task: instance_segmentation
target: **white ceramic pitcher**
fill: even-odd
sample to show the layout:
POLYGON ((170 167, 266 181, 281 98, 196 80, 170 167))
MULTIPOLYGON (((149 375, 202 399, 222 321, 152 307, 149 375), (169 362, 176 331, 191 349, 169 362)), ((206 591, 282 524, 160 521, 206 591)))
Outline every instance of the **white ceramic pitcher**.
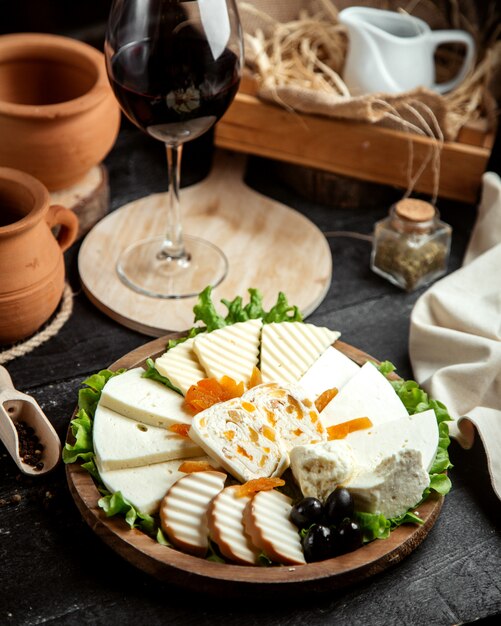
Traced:
POLYGON ((418 18, 406 14, 366 7, 350 7, 340 12, 339 21, 348 27, 349 47, 343 78, 353 96, 374 92, 399 93, 421 86, 443 93, 454 89, 465 77, 473 63, 475 48, 473 38, 466 32, 459 30, 444 30, 432 31, 426 22, 418 18), (454 79, 440 84, 435 82, 434 52, 438 45, 448 43, 463 43, 467 49, 462 67, 454 79))

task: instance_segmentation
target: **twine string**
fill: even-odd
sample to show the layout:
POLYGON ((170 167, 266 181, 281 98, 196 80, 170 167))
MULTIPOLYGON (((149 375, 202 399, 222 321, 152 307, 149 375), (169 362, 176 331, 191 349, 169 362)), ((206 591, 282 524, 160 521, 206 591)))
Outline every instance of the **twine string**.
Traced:
POLYGON ((59 332, 71 315, 73 310, 73 294, 70 287, 66 282, 63 292, 62 300, 58 312, 51 322, 40 331, 23 342, 15 345, 4 351, 0 352, 0 364, 4 364, 18 357, 26 355, 59 333, 59 332))

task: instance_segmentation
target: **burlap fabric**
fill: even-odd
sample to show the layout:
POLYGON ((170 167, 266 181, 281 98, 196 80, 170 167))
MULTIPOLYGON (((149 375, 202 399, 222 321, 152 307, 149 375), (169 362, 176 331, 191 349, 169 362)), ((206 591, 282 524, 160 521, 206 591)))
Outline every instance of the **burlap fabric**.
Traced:
MULTIPOLYGON (((444 96, 423 87, 397 95, 375 93, 354 97, 307 88, 293 84, 260 84, 259 96, 265 99, 299 112, 373 123, 402 130, 410 130, 398 118, 419 126, 415 113, 416 108, 422 113, 427 108, 432 111, 445 139, 452 140, 456 138, 461 127, 470 119, 486 117, 493 128, 495 124, 496 103, 489 90, 488 84, 492 79, 492 70, 501 65, 501 43, 484 55, 483 65, 477 67, 478 78, 470 77, 471 93, 467 90, 459 96, 453 92, 444 96), (422 103, 426 107, 416 107, 416 103, 422 103)), ((311 14, 317 13, 326 7, 318 0, 238 0, 244 32, 252 36, 260 29, 267 37, 273 33, 274 20, 284 23, 296 20, 302 11, 306 10, 311 14), (260 14, 251 9, 256 8, 260 14)), ((465 27, 465 17, 452 19, 437 9, 437 4, 429 1, 401 2, 394 1, 362 0, 355 4, 394 10, 405 8, 410 13, 425 20, 433 29, 465 27)), ((327 19, 335 19, 337 12, 356 3, 343 0, 335 0, 333 11, 327 19)), ((246 59, 248 67, 255 72, 256 68, 252 47, 246 46, 246 59)), ((442 67, 442 80, 455 72, 455 67, 451 67, 450 72, 442 67)), ((434 120, 427 119, 429 126, 433 127, 434 120)))

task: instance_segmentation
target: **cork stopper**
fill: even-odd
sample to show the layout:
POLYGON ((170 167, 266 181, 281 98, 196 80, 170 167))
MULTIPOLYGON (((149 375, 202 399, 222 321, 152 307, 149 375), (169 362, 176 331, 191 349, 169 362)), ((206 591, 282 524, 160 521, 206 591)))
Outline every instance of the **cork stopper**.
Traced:
POLYGON ((429 203, 421 200, 410 198, 406 198, 395 204, 395 211, 398 217, 413 222, 427 222, 433 219, 435 215, 435 208, 429 203))

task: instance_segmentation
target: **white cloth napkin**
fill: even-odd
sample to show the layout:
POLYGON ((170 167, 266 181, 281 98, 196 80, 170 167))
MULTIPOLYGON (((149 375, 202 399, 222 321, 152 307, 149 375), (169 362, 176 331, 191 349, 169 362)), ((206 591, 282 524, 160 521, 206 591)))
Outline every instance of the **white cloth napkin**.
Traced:
POLYGON ((482 440, 486 451, 488 467, 495 492, 501 500, 501 180, 496 173, 484 173, 482 198, 476 222, 462 268, 436 283, 418 299, 411 316, 410 341, 410 356, 415 378, 431 396, 445 403, 455 421, 449 424, 450 432, 464 448, 472 447, 476 429, 482 440))

